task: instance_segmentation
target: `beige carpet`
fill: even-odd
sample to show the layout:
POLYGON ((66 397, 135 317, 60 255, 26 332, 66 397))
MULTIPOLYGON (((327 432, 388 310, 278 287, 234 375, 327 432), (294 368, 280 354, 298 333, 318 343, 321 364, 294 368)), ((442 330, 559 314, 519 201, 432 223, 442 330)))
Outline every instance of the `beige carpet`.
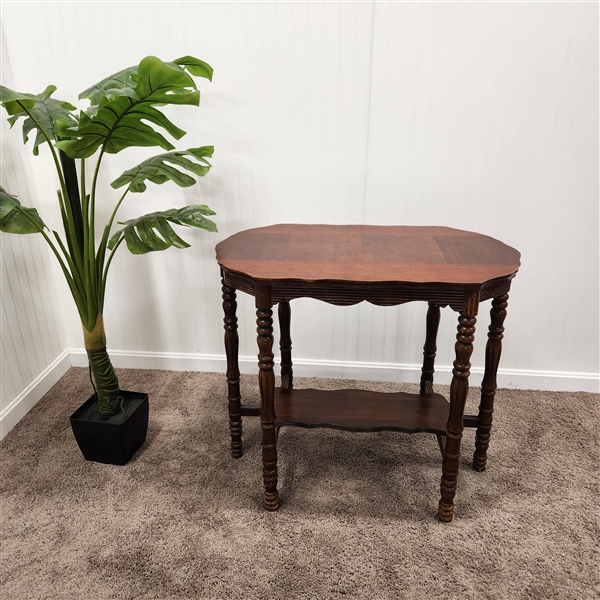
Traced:
MULTIPOLYGON (((486 473, 474 473, 470 466, 475 431, 465 430, 454 522, 444 525, 435 520, 442 464, 435 436, 427 434, 351 433, 328 430, 283 429, 279 441, 281 510, 269 514, 261 508, 260 432, 257 418, 244 419, 246 455, 237 461, 229 457, 225 377, 218 374, 120 370, 122 388, 150 393, 151 415, 147 442, 126 467, 85 462, 71 434, 68 417, 89 393, 87 369, 72 369, 1 443, 1 596, 3 600, 22 599, 255 599, 311 598, 438 599, 587 599, 600 597, 598 549, 599 533, 598 452, 599 396, 592 394, 500 390, 497 397, 494 430, 486 473)), ((297 387, 351 387, 358 382, 296 379, 297 387)), ((243 377, 243 392, 247 401, 258 401, 254 377, 243 377)), ((360 383, 378 391, 415 389, 410 386, 360 383)), ((473 394, 467 412, 474 412, 477 398, 473 394)))

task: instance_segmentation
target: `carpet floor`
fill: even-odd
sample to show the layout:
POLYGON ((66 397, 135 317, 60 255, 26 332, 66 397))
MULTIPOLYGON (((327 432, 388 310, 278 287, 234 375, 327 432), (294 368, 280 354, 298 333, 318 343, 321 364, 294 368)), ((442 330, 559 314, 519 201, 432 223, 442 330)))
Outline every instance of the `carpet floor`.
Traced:
MULTIPOLYGON (((244 417, 245 456, 237 460, 230 458, 225 377, 214 373, 118 370, 122 388, 150 394, 150 424, 146 443, 125 467, 85 462, 70 431, 69 416, 90 394, 87 369, 72 368, 1 442, 1 596, 4 600, 205 599, 501 599, 580 600, 600 598, 598 465, 599 397, 595 394, 498 390, 487 471, 478 474, 471 469, 475 430, 465 429, 454 521, 445 525, 436 520, 442 462, 434 434, 354 433, 332 430, 282 429, 278 444, 280 510, 271 514, 262 509, 260 426, 256 417, 244 417)), ((327 388, 362 387, 378 391, 417 391, 410 385, 297 378, 294 386, 327 388)), ((255 376, 242 376, 242 396, 247 403, 259 402, 255 376)), ((476 412, 476 389, 470 395, 466 412, 476 412)))

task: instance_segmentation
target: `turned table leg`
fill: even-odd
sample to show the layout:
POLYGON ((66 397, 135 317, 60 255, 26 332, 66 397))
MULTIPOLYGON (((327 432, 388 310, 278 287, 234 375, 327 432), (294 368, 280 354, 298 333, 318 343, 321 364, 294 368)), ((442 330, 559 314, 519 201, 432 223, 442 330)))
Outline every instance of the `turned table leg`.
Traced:
POLYGON ((438 510, 438 516, 441 522, 450 522, 453 517, 454 503, 459 467, 460 447, 463 429, 463 415, 468 392, 468 380, 471 365, 469 361, 472 354, 476 320, 475 316, 463 311, 459 317, 459 322, 455 347, 456 357, 454 364, 450 393, 450 408, 449 419, 447 423, 446 444, 443 460, 441 487, 441 497, 438 510))
POLYGON ((278 307, 278 313, 280 328, 280 341, 281 363, 281 388, 293 388, 293 375, 291 353, 292 344, 290 335, 291 309, 289 302, 286 300, 281 300, 278 307))
MULTIPOLYGON (((423 351, 423 360, 422 373, 420 383, 420 395, 433 394, 434 367, 437 348, 436 343, 437 336, 440 320, 440 307, 430 301, 427 313, 426 324, 426 339, 423 351)), ((441 453, 443 458, 445 450, 445 436, 438 433, 437 438, 441 453)))
POLYGON ((275 382, 274 369, 274 356, 272 352, 273 336, 272 306, 269 287, 256 285, 257 340, 259 351, 258 357, 259 363, 260 413, 262 433, 262 452, 264 491, 264 504, 266 509, 270 511, 278 510, 279 505, 277 486, 277 440, 275 423, 274 396, 275 382))
POLYGON ((440 307, 430 302, 427 313, 426 326, 426 339, 423 351, 423 360, 422 373, 420 383, 420 394, 429 394, 433 393, 434 366, 436 354, 436 341, 440 320, 440 307))
POLYGON ((229 425, 231 440, 231 453, 234 458, 240 458, 243 454, 241 409, 240 376, 238 361, 239 338, 238 340, 236 311, 237 305, 235 288, 227 286, 223 277, 222 282, 222 292, 224 313, 225 345, 227 364, 227 373, 229 409, 229 425))
POLYGON ((504 328, 503 324, 506 316, 506 310, 508 302, 508 293, 492 299, 491 318, 486 347, 485 370, 481 388, 481 399, 479 409, 479 422, 476 432, 476 448, 473 458, 473 470, 478 471, 484 471, 486 466, 488 449, 493 417, 493 408, 497 382, 496 378, 500 358, 504 328))

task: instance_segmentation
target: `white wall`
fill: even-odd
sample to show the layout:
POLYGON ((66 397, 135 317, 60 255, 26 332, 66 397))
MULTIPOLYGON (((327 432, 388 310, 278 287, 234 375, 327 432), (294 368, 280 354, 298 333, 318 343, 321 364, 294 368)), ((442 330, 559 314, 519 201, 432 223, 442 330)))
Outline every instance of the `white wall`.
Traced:
MULTIPOLYGON (((40 92, 49 82, 58 85, 57 97, 73 101, 86 86, 152 53, 167 60, 191 53, 215 67, 214 83, 201 81, 201 110, 185 107, 172 112, 176 123, 188 131, 179 147, 215 144, 214 169, 195 188, 157 187, 127 201, 122 218, 186 203, 205 202, 218 213, 219 235, 185 231, 194 248, 134 257, 124 251, 114 264, 105 313, 109 342, 116 364, 178 368, 221 368, 223 352, 219 278, 213 250, 216 243, 241 229, 281 222, 404 224, 439 224, 477 231, 499 238, 522 251, 523 265, 511 292, 500 383, 505 386, 598 389, 598 6, 594 3, 49 3, 3 3, 2 25, 17 90, 40 92)), ((367 377, 402 377, 385 369, 402 364, 409 372, 421 362, 425 307, 418 305, 385 308, 363 305, 343 309, 305 300, 296 301, 292 321, 313 324, 294 330, 294 357, 300 372, 367 377)), ((44 216, 54 209, 53 182, 46 152, 37 158, 27 155, 36 178, 32 184, 44 216)), ((256 346, 252 298, 240 298, 241 354, 249 358, 245 368, 254 373, 256 346)), ((59 273, 54 266, 69 348, 82 348, 78 320, 59 273)), ((445 309, 440 330, 438 364, 447 372, 452 361, 457 315, 445 309)), ((107 183, 152 151, 129 150, 106 161, 104 201, 115 201, 107 183)), ((483 365, 485 312, 483 307, 473 361, 476 378, 483 365)), ((6 143, 15 148, 21 142, 17 133, 6 143)))
MULTIPOLYGON (((49 257, 43 239, 37 236, 19 236, 0 234, 0 439, 4 436, 62 375, 70 365, 64 329, 59 309, 59 303, 49 257)), ((7 123, 3 121, 0 125, 0 184, 21 199, 37 200, 31 181, 32 177, 26 147, 8 143, 12 136, 7 123)), ((12 76, 9 65, 2 61, 2 84, 11 85, 12 76)))

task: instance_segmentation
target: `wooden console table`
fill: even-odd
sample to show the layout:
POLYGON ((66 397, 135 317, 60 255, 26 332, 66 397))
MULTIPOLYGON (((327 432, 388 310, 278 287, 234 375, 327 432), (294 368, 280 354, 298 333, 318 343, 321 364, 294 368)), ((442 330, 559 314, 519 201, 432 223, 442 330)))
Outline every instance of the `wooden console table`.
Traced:
POLYGON ((232 456, 242 457, 242 415, 260 416, 262 429, 262 455, 265 508, 272 511, 279 507, 277 484, 277 437, 281 426, 324 427, 355 431, 431 432, 437 434, 443 456, 439 520, 452 521, 463 427, 477 427, 473 469, 484 471, 492 421, 493 405, 509 287, 520 265, 520 254, 514 249, 488 236, 444 227, 418 227, 338 225, 277 225, 243 231, 217 244, 216 253, 222 276, 230 428, 232 456), (386 394, 356 390, 325 391, 293 389, 290 328, 290 300, 305 296, 338 305, 350 305, 365 301, 386 307, 413 301, 428 301, 424 357, 419 394, 386 394), (255 296, 258 329, 260 409, 241 405, 239 379, 236 289, 255 296), (447 306, 459 313, 456 350, 449 402, 432 389, 440 308, 447 306), (478 415, 464 415, 478 304, 492 298, 481 400, 478 415), (275 389, 272 306, 279 303, 282 388, 275 389))

